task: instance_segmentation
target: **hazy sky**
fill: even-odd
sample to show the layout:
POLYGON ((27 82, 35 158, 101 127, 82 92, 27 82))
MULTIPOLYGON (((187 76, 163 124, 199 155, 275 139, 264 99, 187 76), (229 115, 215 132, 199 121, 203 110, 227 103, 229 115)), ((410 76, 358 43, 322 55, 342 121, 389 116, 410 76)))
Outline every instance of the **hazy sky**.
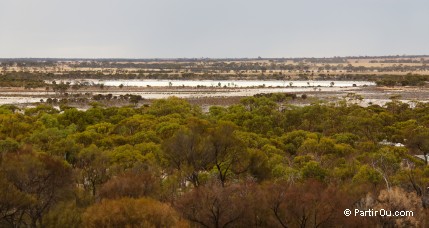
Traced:
POLYGON ((0 57, 37 57, 134 58, 225 57, 326 57, 333 56, 368 55, 429 54, 429 0, 210 0, 39 0, 0 0, 0 57))

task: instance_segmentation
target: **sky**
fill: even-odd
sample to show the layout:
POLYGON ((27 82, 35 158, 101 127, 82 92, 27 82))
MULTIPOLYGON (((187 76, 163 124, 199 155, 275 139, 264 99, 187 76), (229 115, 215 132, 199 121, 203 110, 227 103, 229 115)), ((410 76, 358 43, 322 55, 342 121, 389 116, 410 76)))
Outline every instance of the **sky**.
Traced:
POLYGON ((422 55, 429 54, 429 0, 210 0, 38 0, 0 0, 0 58, 164 58, 254 58, 260 56, 264 58, 297 57, 315 57, 385 55, 422 55))

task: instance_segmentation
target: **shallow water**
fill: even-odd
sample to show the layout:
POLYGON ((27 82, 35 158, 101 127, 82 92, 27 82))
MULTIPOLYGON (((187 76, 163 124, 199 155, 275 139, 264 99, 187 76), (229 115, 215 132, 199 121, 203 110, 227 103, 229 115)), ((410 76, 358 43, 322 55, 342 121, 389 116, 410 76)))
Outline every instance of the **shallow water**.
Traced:
MULTIPOLYGON (((9 104, 18 104, 16 105, 25 104, 31 104, 25 107, 33 107, 36 103, 40 102, 40 99, 46 100, 47 97, 0 97, 0 105, 9 104)), ((172 96, 183 98, 188 98, 209 97, 216 97, 214 96, 205 96, 200 94, 196 96, 189 94, 144 94, 145 99, 157 99, 166 98, 172 96)), ((378 105, 382 106, 391 101, 390 99, 364 99, 361 101, 356 103, 361 106, 366 107, 372 104, 378 105)), ((405 100, 399 100, 404 103, 408 103, 411 107, 416 106, 413 100, 405 100)), ((299 106, 304 106, 309 104, 302 104, 299 106)), ((425 103, 429 101, 420 101, 425 103)), ((81 110, 85 110, 85 108, 81 108, 81 110)))
MULTIPOLYGON (((168 87, 171 81, 173 88, 169 88, 152 90, 143 88, 139 91, 129 91, 125 88, 121 91, 116 91, 94 92, 89 94, 111 94, 115 96, 130 94, 140 95, 145 99, 160 99, 175 96, 181 98, 223 97, 243 96, 251 96, 261 93, 298 93, 315 92, 316 97, 317 93, 332 92, 338 92, 338 96, 351 92, 355 92, 359 93, 363 85, 374 85, 374 83, 365 81, 332 81, 302 81, 268 81, 256 80, 252 81, 236 80, 220 80, 216 81, 202 80, 201 81, 195 80, 69 80, 72 84, 78 82, 87 82, 91 84, 101 83, 107 86, 118 86, 122 84, 126 86, 155 87, 168 87), (175 86, 182 86, 191 87, 204 86, 218 89, 204 89, 200 90, 189 88, 178 88, 175 86), (223 87, 225 85, 232 89, 219 89, 218 83, 223 87)), ((12 104, 35 103, 40 102, 40 99, 46 99, 56 94, 54 92, 40 91, 41 92, 29 91, 9 92, 0 92, 0 104, 12 104)))
MULTIPOLYGON (((375 85, 375 82, 363 81, 291 81, 269 80, 266 81, 262 80, 149 80, 107 80, 85 79, 80 80, 56 80, 59 81, 70 82, 73 84, 77 82, 86 82, 92 84, 103 84, 106 86, 120 86, 121 84, 125 86, 150 87, 182 86, 193 87, 201 86, 210 87, 258 87, 262 86, 269 87, 290 87, 291 84, 294 87, 299 87, 316 86, 327 87, 331 86, 331 82, 333 82, 332 87, 352 87, 354 83, 357 86, 371 85, 375 85)), ((52 81, 45 81, 48 83, 52 83, 52 81)))
POLYGON ((14 97, 0 97, 0 105, 7 104, 18 104, 35 103, 40 102, 40 99, 45 99, 43 100, 47 99, 43 97, 18 97, 12 96, 14 97))
MULTIPOLYGON (((318 88, 317 87, 315 91, 314 88, 265 88, 241 89, 224 91, 220 90, 214 91, 194 91, 190 90, 186 91, 167 91, 163 92, 159 91, 137 92, 131 92, 131 93, 136 95, 140 95, 146 99, 159 99, 166 98, 172 96, 183 98, 213 97, 222 97, 245 96, 251 96, 262 93, 288 93, 292 92, 297 93, 309 92, 318 91, 322 92, 333 91, 345 91, 354 89, 352 88, 342 88, 336 87, 318 88)), ((102 94, 104 95, 111 94, 115 96, 122 95, 126 94, 130 92, 102 92, 96 94, 102 94)))

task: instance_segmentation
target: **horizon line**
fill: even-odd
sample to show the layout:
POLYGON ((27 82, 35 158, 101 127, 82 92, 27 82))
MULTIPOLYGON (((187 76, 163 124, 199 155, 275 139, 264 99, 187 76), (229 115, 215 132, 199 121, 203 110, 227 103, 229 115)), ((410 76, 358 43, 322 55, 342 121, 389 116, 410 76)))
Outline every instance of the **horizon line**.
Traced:
POLYGON ((400 55, 362 55, 340 56, 311 57, 306 56, 302 57, 260 57, 262 56, 254 57, 180 57, 176 58, 166 57, 137 57, 139 58, 131 57, 0 57, 0 60, 268 60, 291 59, 325 59, 348 58, 397 58, 399 57, 408 58, 429 57, 429 54, 414 55, 412 54, 404 54, 400 55))

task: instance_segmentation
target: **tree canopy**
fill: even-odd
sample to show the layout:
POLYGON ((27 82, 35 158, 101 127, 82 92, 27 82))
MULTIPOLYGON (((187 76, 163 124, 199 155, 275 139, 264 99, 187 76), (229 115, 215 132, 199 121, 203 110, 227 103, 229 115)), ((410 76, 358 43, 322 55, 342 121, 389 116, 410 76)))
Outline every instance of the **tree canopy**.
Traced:
POLYGON ((41 106, 20 111, 7 106, 0 106, 0 226, 9 227, 133 227, 282 227, 311 226, 330 227, 336 224, 371 226, 427 226, 429 171, 426 161, 415 156, 429 154, 429 105, 421 102, 412 108, 395 100, 383 107, 375 105, 362 107, 346 102, 331 104, 316 103, 302 107, 290 106, 281 94, 245 98, 238 104, 227 107, 211 107, 207 113, 179 98, 156 100, 150 106, 106 108, 95 106, 83 112, 73 108, 57 111, 49 106, 41 106), (366 218, 344 218, 343 209, 370 209, 384 208, 415 210, 414 220, 401 217, 388 219, 366 218))

